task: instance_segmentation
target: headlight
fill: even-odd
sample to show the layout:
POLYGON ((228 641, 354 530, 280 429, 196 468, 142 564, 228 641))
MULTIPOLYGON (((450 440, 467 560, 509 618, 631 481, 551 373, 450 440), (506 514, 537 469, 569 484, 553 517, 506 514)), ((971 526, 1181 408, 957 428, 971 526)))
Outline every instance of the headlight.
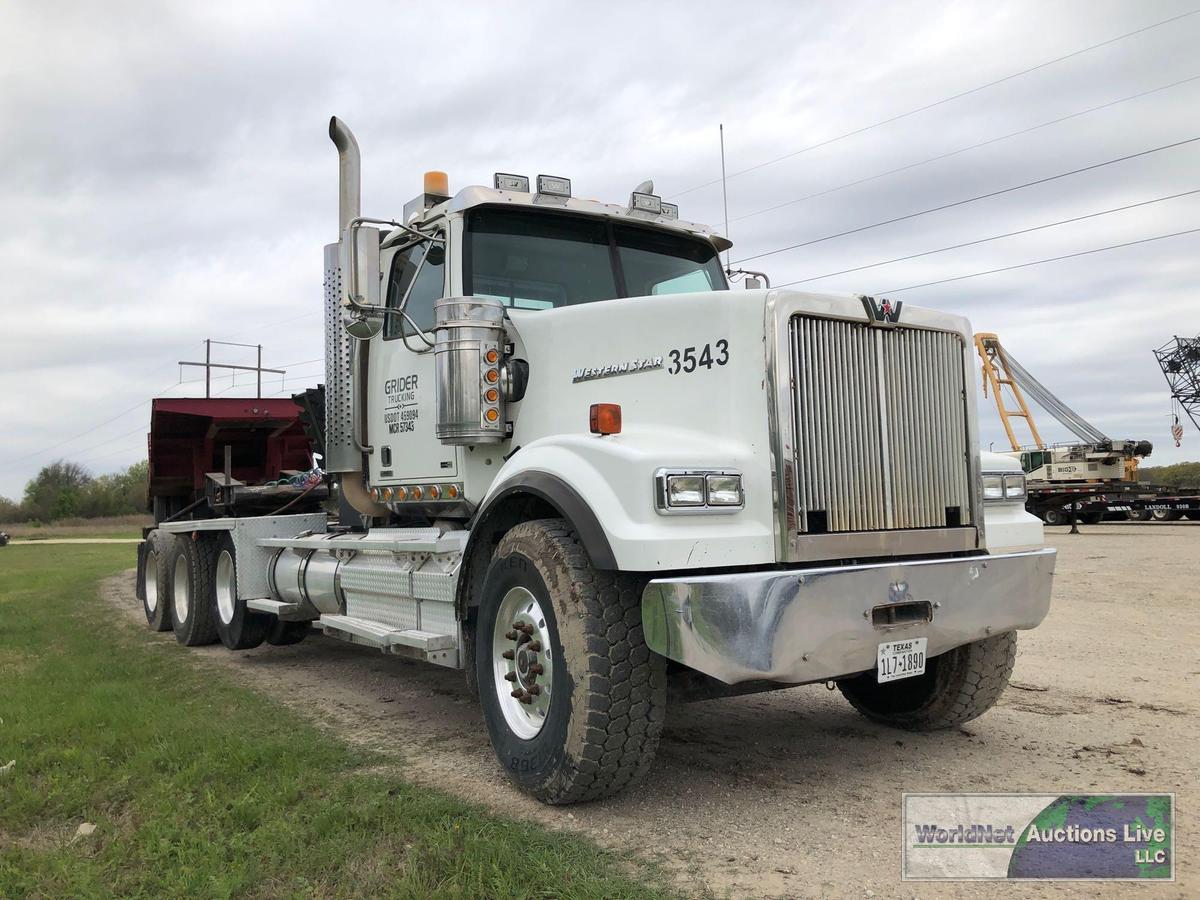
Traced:
POLYGON ((990 502, 1024 502, 1027 496, 1026 475, 1019 473, 1009 474, 1005 473, 983 474, 983 500, 990 502))
POLYGON ((1004 499, 1004 476, 1000 475, 993 475, 985 474, 983 477, 983 500, 988 501, 1000 500, 1004 499))
POLYGON ((654 476, 656 509, 659 514, 666 515, 735 513, 744 508, 745 500, 741 473, 718 470, 683 470, 659 469, 654 476))
POLYGON ((707 501, 710 506, 741 506, 742 500, 741 475, 711 474, 706 476, 707 496, 707 501))
POLYGON ((1024 500, 1027 494, 1026 477, 1023 473, 1004 476, 1005 493, 1005 498, 1009 500, 1024 500))
POLYGON ((671 475, 666 478, 667 492, 666 500, 669 507, 694 507, 703 506, 705 502, 705 479, 703 475, 671 475))

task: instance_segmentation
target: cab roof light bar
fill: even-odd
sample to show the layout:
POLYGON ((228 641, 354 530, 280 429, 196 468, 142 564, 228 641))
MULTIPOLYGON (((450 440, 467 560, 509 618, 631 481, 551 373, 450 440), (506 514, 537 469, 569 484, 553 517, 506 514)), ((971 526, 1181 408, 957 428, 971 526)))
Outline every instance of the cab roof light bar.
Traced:
POLYGON ((526 176, 504 173, 494 173, 494 188, 498 190, 517 192, 528 193, 530 189, 530 179, 526 176))

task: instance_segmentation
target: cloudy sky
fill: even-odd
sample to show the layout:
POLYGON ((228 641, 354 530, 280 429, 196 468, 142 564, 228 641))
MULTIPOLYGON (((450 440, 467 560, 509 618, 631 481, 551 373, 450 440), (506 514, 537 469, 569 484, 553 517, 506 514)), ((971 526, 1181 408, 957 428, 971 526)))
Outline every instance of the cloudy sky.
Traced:
MULTIPOLYGON (((1156 464, 1200 457, 1200 435, 1190 429, 1179 452, 1168 438, 1170 401, 1150 350, 1174 335, 1200 333, 1200 232, 906 291, 899 289, 1200 228, 1200 192, 1200 176, 1200 141, 1155 151, 1200 136, 1200 15, 1187 16, 1192 2, 937 2, 337 4, 282 3, 100 4, 0 1, 0 394, 0 494, 15 497, 41 465, 63 456, 100 474, 142 457, 151 395, 196 395, 197 383, 179 385, 179 360, 200 358, 205 337, 264 345, 265 363, 290 370, 263 393, 316 383, 321 369, 321 245, 336 237, 336 155, 325 133, 330 113, 352 124, 364 152, 364 213, 395 217, 431 167, 449 171, 452 187, 489 182, 494 171, 568 175, 580 195, 618 201, 647 176, 692 219, 722 227, 718 123, 725 124, 733 259, 764 254, 747 265, 807 289, 877 293, 970 316, 977 330, 997 331, 1020 361, 1076 409, 1113 436, 1151 439, 1156 464), (1149 150, 1135 158, 830 240, 818 239, 1149 150), (1078 221, 870 268, 859 267, 1086 216, 1078 221)), ((1002 438, 994 409, 983 407, 983 444, 1002 438)), ((245 376, 216 382, 226 397, 249 393, 245 376)), ((253 351, 228 350, 225 361, 251 363, 253 351)), ((1049 438, 1069 436, 1044 415, 1049 438)))

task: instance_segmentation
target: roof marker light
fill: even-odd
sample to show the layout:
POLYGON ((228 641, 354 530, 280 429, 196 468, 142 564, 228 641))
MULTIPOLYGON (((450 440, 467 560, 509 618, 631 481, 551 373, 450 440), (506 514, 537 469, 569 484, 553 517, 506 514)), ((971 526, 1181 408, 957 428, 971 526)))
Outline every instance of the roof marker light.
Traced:
POLYGON ((508 191, 529 193, 530 188, 530 182, 527 176, 502 173, 494 173, 494 185, 495 189, 508 191))
POLYGON ((678 220, 679 216, 679 208, 677 204, 662 201, 660 204, 661 208, 661 215, 666 218, 678 220))
POLYGON ((638 211, 648 213, 657 216, 663 213, 661 198, 656 195, 637 192, 632 192, 629 207, 631 211, 638 211))
POLYGON ((565 198, 571 198, 571 179, 538 174, 537 179, 537 194, 541 195, 565 198))

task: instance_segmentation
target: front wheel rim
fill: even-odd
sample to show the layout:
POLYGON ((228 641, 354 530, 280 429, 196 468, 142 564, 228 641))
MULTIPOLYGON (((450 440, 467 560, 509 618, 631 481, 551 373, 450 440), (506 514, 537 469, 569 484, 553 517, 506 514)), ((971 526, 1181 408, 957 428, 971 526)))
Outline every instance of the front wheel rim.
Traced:
POLYGON ((510 729, 521 739, 529 740, 537 736, 544 726, 552 700, 553 670, 555 652, 550 640, 550 631, 546 617, 536 597, 526 588, 518 586, 510 589, 502 599, 493 630, 492 650, 494 685, 499 706, 510 729))
POLYGON ((187 562, 182 554, 177 559, 174 567, 173 588, 173 595, 174 607, 177 623, 186 623, 190 606, 190 589, 187 574, 187 562))

